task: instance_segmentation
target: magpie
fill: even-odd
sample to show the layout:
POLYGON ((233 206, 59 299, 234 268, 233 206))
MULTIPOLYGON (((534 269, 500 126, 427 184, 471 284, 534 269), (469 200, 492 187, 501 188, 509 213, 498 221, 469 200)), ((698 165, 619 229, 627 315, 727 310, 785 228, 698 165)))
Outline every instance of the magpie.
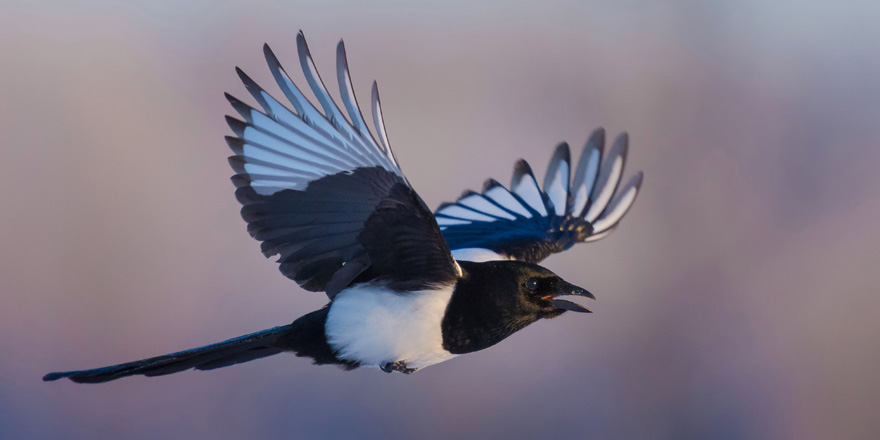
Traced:
POLYGON ((225 94, 240 118, 226 117, 234 136, 227 136, 236 196, 249 233, 260 242, 265 257, 278 256, 279 270, 307 291, 326 292, 330 303, 285 325, 198 348, 108 367, 46 374, 45 381, 67 378, 79 383, 101 383, 132 375, 158 376, 191 369, 210 370, 287 352, 348 370, 360 367, 376 367, 388 373, 396 371, 408 374, 459 355, 488 348, 538 320, 554 318, 568 311, 590 313, 589 309, 559 296, 582 296, 595 299, 591 293, 568 282, 537 263, 580 242, 596 241, 613 231, 634 202, 642 181, 641 171, 620 187, 628 146, 627 134, 620 135, 606 155, 604 130, 598 129, 591 135, 573 171, 569 146, 563 142, 555 150, 541 188, 526 161, 517 161, 509 188, 490 178, 480 192, 466 191, 454 202, 443 204, 433 213, 408 182, 389 144, 375 81, 370 104, 375 135, 369 129, 354 94, 343 41, 337 47, 337 79, 347 118, 323 85, 301 30, 297 37, 298 58, 306 80, 322 110, 317 109, 293 82, 267 44, 263 48, 269 69, 292 108, 274 98, 237 67, 236 72, 260 109, 225 94))

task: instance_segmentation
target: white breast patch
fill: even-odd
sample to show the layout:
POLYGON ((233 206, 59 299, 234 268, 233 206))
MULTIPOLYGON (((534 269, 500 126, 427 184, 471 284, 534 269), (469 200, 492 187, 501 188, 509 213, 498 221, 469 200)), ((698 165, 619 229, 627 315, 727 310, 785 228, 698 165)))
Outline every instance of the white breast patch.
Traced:
POLYGON ((325 331, 329 345, 336 350, 339 358, 360 362, 362 365, 381 366, 388 362, 405 361, 408 368, 422 368, 456 357, 442 347, 441 323, 452 294, 453 286, 432 290, 397 293, 378 284, 354 286, 339 293, 332 302, 325 326, 325 331))

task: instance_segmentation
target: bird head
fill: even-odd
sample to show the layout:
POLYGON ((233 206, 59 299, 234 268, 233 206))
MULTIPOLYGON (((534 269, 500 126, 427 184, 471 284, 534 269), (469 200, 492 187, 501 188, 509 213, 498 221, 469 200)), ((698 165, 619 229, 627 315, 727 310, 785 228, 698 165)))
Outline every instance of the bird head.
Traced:
POLYGON ((515 265, 517 300, 521 311, 533 314, 540 318, 552 318, 560 315, 566 311, 585 313, 591 313, 591 310, 576 303, 558 298, 564 296, 584 296, 595 300, 594 295, 587 290, 567 282, 557 275, 543 267, 534 264, 509 262, 515 265))
POLYGON ((557 317, 566 311, 592 313, 589 309, 573 302, 559 298, 565 296, 584 296, 595 300, 595 297, 587 290, 569 283, 551 271, 537 264, 508 260, 497 260, 480 263, 460 262, 465 274, 460 283, 467 286, 466 290, 471 293, 461 298, 464 308, 489 314, 490 311, 511 317, 530 318, 533 323, 536 319, 557 317))
POLYGON ((568 295, 583 296, 595 299, 591 293, 584 289, 570 284, 554 273, 536 264, 506 260, 479 262, 459 261, 463 274, 457 285, 443 320, 444 348, 457 354, 481 350, 497 343, 514 333, 539 320, 557 317, 567 311, 586 313, 591 311, 579 304, 559 298, 568 295))

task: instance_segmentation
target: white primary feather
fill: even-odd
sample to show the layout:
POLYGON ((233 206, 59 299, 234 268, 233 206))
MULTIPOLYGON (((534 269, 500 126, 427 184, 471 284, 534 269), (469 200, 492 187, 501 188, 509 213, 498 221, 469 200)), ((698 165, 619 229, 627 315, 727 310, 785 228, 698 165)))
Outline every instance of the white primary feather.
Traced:
MULTIPOLYGON (((378 146, 370 133, 358 104, 352 83, 343 41, 340 40, 337 46, 337 78, 342 100, 349 114, 352 124, 358 132, 362 136, 374 145, 378 146)), ((380 147, 383 153, 385 153, 384 147, 380 147)))
POLYGON ((617 182, 622 173, 623 165, 623 161, 622 157, 618 156, 609 159, 606 163, 606 167, 608 171, 604 173, 607 177, 604 181, 600 183, 601 186, 597 187, 598 191, 594 191, 593 202, 585 216, 586 220, 591 222, 595 220, 604 209, 614 193, 617 182))
POLYGON ((511 190, 519 196, 542 216, 547 216, 547 212, 545 208, 540 189, 538 187, 533 175, 530 172, 518 177, 511 184, 511 190))
POLYGON ((378 100, 378 94, 374 85, 374 117, 382 144, 376 142, 367 128, 355 98, 342 43, 337 50, 337 76, 344 104, 353 122, 348 121, 327 90, 318 72, 302 33, 297 36, 298 55, 303 73, 323 112, 318 110, 302 93, 283 69, 272 51, 265 45, 264 50, 269 67, 277 83, 296 111, 289 109, 271 96, 238 68, 237 72, 248 90, 263 108, 262 112, 228 95, 233 106, 248 124, 240 124, 234 120, 230 123, 242 142, 236 158, 238 169, 249 176, 249 184, 259 195, 270 195, 283 189, 303 190, 311 181, 327 176, 364 167, 381 167, 398 175, 406 181, 389 148, 378 100))
POLYGON ((382 145, 387 149, 389 144, 387 137, 387 133, 385 129, 384 120, 382 113, 380 100, 378 90, 377 82, 375 80, 372 85, 371 100, 371 105, 374 125, 382 145))
POLYGON ((242 155, 249 159, 276 164, 288 168, 295 169, 302 166, 302 162, 296 160, 284 155, 284 154, 271 149, 265 148, 255 144, 250 144, 244 143, 242 150, 243 150, 242 155))
POLYGON ((389 362, 404 361, 409 368, 423 368, 456 357, 443 348, 441 324, 455 285, 438 289, 412 292, 395 292, 379 284, 361 284, 344 290, 337 295, 331 304, 325 327, 328 342, 340 358, 358 362, 364 365, 380 367, 389 362))
POLYGON ((616 140, 608 156, 600 170, 596 185, 593 190, 590 199, 592 203, 584 217, 587 221, 592 222, 600 216, 613 196, 622 175, 628 148, 628 134, 622 133, 616 140))
POLYGON ((568 205, 570 174, 570 155, 569 148, 567 143, 562 143, 558 147, 551 159, 545 177, 543 188, 553 206, 553 210, 557 216, 564 216, 568 210, 568 205))
POLYGON ((601 217, 600 217, 593 223, 594 233, 601 233, 617 224, 623 217, 632 205, 635 200, 640 185, 643 177, 641 170, 621 189, 617 193, 601 217))
POLYGON ((490 202, 483 195, 477 194, 473 194, 459 199, 457 203, 487 214, 510 220, 515 220, 516 218, 490 202))
POLYGON ((515 199, 507 189, 500 185, 492 188, 485 192, 485 195, 500 205, 509 210, 525 217, 531 217, 530 213, 519 201, 515 199))
POLYGON ((441 228, 442 230, 445 226, 458 225, 463 225, 470 224, 472 221, 455 219, 447 217, 443 217, 442 215, 437 215, 436 220, 441 228))
POLYGON ((578 172, 575 176, 573 185, 576 185, 572 207, 572 211, 574 215, 580 215, 587 203, 598 173, 601 153, 598 148, 592 147, 585 150, 582 154, 578 172))
POLYGON ((457 261, 462 261, 481 262, 503 260, 509 260, 509 259, 491 250, 482 248, 465 248, 452 251, 453 258, 457 261))
POLYGON ((459 219, 486 222, 492 222, 498 220, 495 218, 460 206, 452 205, 448 205, 437 212, 438 214, 459 219))

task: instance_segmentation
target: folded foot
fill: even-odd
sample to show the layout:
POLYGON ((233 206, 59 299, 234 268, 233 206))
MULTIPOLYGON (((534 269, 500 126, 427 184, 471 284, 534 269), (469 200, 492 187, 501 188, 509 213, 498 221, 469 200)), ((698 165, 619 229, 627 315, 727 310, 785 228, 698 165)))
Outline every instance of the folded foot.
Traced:
POLYGON ((398 371, 407 374, 411 374, 415 372, 419 368, 408 368, 404 361, 398 361, 396 362, 389 362, 381 366, 382 371, 389 373, 394 371, 398 371))

